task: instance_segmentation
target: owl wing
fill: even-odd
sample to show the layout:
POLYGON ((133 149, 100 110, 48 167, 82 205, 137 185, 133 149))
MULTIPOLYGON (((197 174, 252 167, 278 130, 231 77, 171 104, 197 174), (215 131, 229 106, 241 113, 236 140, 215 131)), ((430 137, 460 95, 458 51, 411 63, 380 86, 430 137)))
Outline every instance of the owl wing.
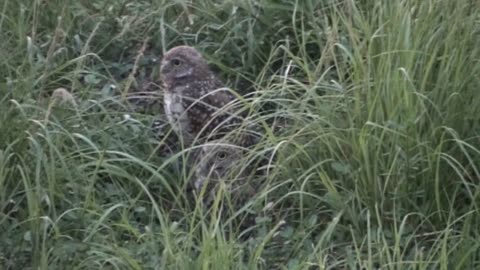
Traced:
POLYGON ((204 97, 202 101, 216 108, 211 116, 212 127, 220 131, 218 137, 222 136, 231 131, 237 129, 244 124, 246 125, 241 130, 240 134, 235 134, 240 136, 236 136, 235 143, 242 146, 249 147, 259 142, 261 137, 261 126, 251 123, 246 123, 245 121, 248 115, 248 111, 246 107, 242 106, 242 102, 228 89, 224 87, 221 83, 217 83, 213 89, 211 94, 204 97))
POLYGON ((211 131, 215 130, 219 136, 223 136, 227 133, 239 127, 242 122, 244 118, 239 101, 229 89, 220 87, 214 89, 211 93, 205 96, 201 100, 205 102, 205 104, 211 108, 209 115, 209 121, 207 131, 211 131))
POLYGON ((187 114, 191 124, 191 129, 194 134, 198 134, 201 132, 206 135, 210 135, 212 130, 221 131, 218 135, 219 135, 230 130, 232 124, 240 122, 238 116, 235 116, 235 110, 232 105, 232 103, 235 99, 234 95, 218 80, 212 80, 208 81, 198 81, 189 85, 184 94, 188 98, 184 98, 184 106, 187 110, 187 114))

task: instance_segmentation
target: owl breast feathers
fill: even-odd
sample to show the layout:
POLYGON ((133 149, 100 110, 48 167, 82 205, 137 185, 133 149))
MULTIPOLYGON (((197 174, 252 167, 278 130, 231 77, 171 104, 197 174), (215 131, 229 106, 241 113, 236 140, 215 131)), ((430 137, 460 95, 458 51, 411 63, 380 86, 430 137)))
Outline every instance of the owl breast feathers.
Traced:
POLYGON ((163 57, 161 65, 161 78, 165 88, 164 99, 164 108, 169 121, 174 129, 183 140, 184 144, 188 145, 192 144, 194 140, 204 137, 208 137, 208 140, 218 138, 223 136, 234 128, 235 125, 242 121, 235 109, 233 109, 236 99, 232 93, 217 79, 203 58, 194 48, 186 46, 179 46, 171 49, 163 57))

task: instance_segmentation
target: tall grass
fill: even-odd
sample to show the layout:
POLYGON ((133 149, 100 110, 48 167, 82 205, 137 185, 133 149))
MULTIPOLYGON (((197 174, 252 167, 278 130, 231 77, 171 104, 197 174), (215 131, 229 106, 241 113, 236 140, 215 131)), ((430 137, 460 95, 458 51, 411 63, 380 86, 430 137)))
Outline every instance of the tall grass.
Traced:
POLYGON ((480 4, 470 0, 411 1, 407 0, 381 1, 235 1, 21 1, 2 0, 0 7, 0 269, 281 269, 478 269, 480 265, 479 233, 480 159, 480 46, 480 4), (244 159, 269 159, 250 180, 260 186, 255 196, 239 204, 221 189, 211 210, 206 208, 186 191, 191 173, 185 163, 190 149, 177 149, 169 155, 158 155, 165 138, 156 139, 149 126, 159 115, 158 61, 168 48, 181 44, 195 45, 227 83, 244 96, 252 111, 251 120, 266 128, 262 141, 244 159), (51 99, 53 91, 63 87, 75 97, 75 102, 51 99), (140 109, 128 99, 143 94, 148 99, 140 109))

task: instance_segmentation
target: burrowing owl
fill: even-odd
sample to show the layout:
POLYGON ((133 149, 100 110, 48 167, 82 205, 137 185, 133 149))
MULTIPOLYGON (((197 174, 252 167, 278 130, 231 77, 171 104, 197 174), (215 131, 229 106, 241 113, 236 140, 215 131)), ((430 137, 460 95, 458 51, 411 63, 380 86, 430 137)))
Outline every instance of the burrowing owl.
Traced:
POLYGON ((246 180, 249 173, 248 168, 249 168, 245 153, 245 148, 232 144, 226 143, 222 140, 215 140, 202 145, 197 154, 197 166, 195 170, 195 174, 194 185, 197 193, 201 193, 204 188, 207 202, 212 200, 222 181, 226 191, 233 194, 237 197, 243 197, 253 195, 253 190, 246 180))
POLYGON ((208 135, 210 139, 215 139, 220 137, 233 128, 233 126, 241 121, 232 106, 236 98, 224 85, 214 74, 209 68, 205 60, 198 51, 191 47, 187 46, 179 46, 171 49, 164 55, 161 64, 161 78, 165 88, 164 99, 164 108, 170 123, 183 140, 184 144, 189 145, 197 138, 204 137, 208 135), (214 130, 216 135, 211 135, 214 130))

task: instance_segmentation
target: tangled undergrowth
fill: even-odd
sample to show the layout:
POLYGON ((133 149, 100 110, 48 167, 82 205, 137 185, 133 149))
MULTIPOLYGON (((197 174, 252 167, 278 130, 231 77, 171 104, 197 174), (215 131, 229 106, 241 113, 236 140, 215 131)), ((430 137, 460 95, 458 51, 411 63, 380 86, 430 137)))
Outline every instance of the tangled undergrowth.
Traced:
POLYGON ((480 137, 480 3, 468 0, 411 1, 407 0, 377 1, 285 0, 127 1, 2 0, 0 4, 0 269, 412 269, 479 269, 480 137), (188 149, 165 150, 171 142, 151 131, 151 124, 162 117, 162 91, 158 79, 159 61, 166 50, 180 44, 192 45, 202 52, 225 82, 242 95, 251 109, 251 120, 265 126, 265 135, 246 160, 274 154, 259 174, 252 173, 249 180, 260 184, 256 194, 240 205, 221 189, 213 206, 207 210, 186 191, 190 175, 185 165, 188 149))

